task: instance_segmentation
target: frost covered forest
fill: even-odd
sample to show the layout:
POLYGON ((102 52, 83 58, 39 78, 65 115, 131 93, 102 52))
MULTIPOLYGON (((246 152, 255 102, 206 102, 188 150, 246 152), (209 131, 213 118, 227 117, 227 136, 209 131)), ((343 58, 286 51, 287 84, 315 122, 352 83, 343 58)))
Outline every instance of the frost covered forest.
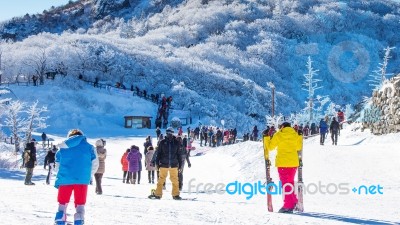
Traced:
POLYGON ((224 118, 227 127, 241 127, 249 129, 255 124, 263 124, 271 111, 271 90, 266 83, 271 82, 276 86, 275 101, 275 112, 285 115, 304 110, 309 92, 303 90, 304 76, 308 71, 307 64, 309 56, 316 71, 315 78, 321 80, 318 84, 321 88, 315 90, 315 96, 329 96, 330 100, 343 108, 348 104, 357 104, 366 96, 371 96, 372 88, 367 81, 382 61, 387 47, 393 47, 387 69, 387 73, 399 74, 400 35, 395 33, 400 29, 400 4, 387 0, 355 1, 309 0, 146 0, 139 1, 129 0, 108 1, 99 0, 71 1, 67 6, 49 9, 38 15, 28 15, 0 23, 0 68, 2 72, 2 82, 28 81, 37 73, 46 82, 45 73, 51 71, 57 72, 55 84, 66 88, 79 90, 83 87, 77 80, 80 75, 86 80, 93 81, 97 77, 101 83, 113 85, 118 81, 128 87, 137 86, 149 93, 163 93, 174 96, 173 107, 191 111, 192 115, 215 121, 224 118))

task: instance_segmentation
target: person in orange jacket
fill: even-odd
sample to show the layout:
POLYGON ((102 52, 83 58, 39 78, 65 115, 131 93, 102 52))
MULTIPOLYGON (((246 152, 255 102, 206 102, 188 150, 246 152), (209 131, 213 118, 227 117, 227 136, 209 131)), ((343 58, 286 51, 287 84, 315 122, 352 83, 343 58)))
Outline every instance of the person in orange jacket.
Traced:
POLYGON ((121 158, 121 162, 123 173, 123 182, 124 184, 126 179, 126 183, 129 184, 129 179, 130 175, 129 177, 128 167, 129 163, 128 165, 127 155, 130 151, 129 147, 124 154, 123 154, 121 158))
POLYGON ((285 122, 281 125, 281 129, 277 132, 270 138, 264 138, 264 151, 266 155, 268 152, 276 149, 277 151, 275 165, 278 169, 279 176, 281 183, 284 188, 284 202, 283 207, 278 211, 281 213, 292 213, 298 201, 296 196, 294 192, 295 188, 294 183, 294 179, 299 163, 298 151, 302 150, 302 136, 298 134, 289 122, 285 122))

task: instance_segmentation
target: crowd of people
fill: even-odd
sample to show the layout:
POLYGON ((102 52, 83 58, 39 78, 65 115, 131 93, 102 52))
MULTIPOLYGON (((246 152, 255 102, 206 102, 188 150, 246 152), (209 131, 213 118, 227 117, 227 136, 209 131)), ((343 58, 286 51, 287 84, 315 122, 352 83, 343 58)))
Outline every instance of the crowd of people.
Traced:
MULTIPOLYGON (((164 135, 158 127, 156 131, 157 143, 153 144, 151 136, 147 136, 143 145, 143 155, 138 146, 132 145, 123 153, 120 160, 122 168, 122 182, 126 184, 141 184, 141 171, 145 169, 147 173, 148 184, 157 184, 149 196, 150 199, 161 199, 165 188, 166 179, 168 175, 172 183, 172 197, 176 200, 181 200, 180 194, 183 184, 183 173, 185 165, 191 168, 190 155, 193 141, 197 140, 200 146, 216 147, 236 143, 237 129, 222 129, 218 127, 202 125, 192 129, 188 126, 186 134, 181 127, 177 129, 177 134, 172 127, 167 128, 164 135)), ((45 183, 49 184, 54 170, 57 166, 58 171, 55 183, 58 193, 57 199, 59 204, 55 219, 57 224, 64 224, 66 220, 66 208, 74 191, 76 213, 74 216, 75 224, 83 224, 87 190, 87 185, 91 184, 94 177, 96 187, 95 192, 99 195, 103 194, 102 179, 105 169, 105 160, 107 156, 106 141, 102 139, 97 140, 94 147, 88 143, 82 131, 76 129, 69 131, 65 141, 57 147, 53 145, 49 148, 44 160, 44 169, 49 168, 45 183), (74 166, 67 165, 72 159, 74 162, 74 166)), ((321 119, 318 125, 314 123, 303 125, 303 124, 291 126, 289 122, 283 122, 277 130, 274 126, 267 126, 262 134, 265 152, 278 149, 276 164, 282 184, 292 183, 298 166, 297 151, 301 150, 301 142, 298 137, 320 134, 320 144, 324 145, 328 132, 331 133, 332 145, 337 145, 338 137, 344 121, 344 114, 339 110, 336 116, 331 117, 327 116, 321 119), (291 151, 290 159, 282 159, 279 153, 288 149, 291 151)), ((26 146, 23 155, 23 165, 26 169, 25 185, 35 185, 32 181, 33 170, 37 164, 36 151, 36 140, 32 139, 26 146)), ((284 197, 284 205, 280 212, 292 212, 296 205, 297 197, 292 195, 284 197)), ((254 126, 252 132, 244 134, 244 140, 258 141, 258 127, 254 126)), ((46 134, 42 132, 42 141, 48 140, 46 134)))
POLYGON ((143 145, 144 149, 142 154, 140 151, 138 146, 133 145, 124 152, 120 160, 122 167, 122 182, 126 184, 140 184, 141 180, 141 172, 144 168, 147 172, 148 184, 155 184, 155 176, 157 179, 157 183, 156 187, 149 197, 152 199, 160 199, 162 196, 162 190, 165 189, 165 184, 168 173, 172 184, 172 197, 176 200, 181 200, 180 193, 183 186, 183 170, 186 163, 190 169, 191 163, 189 158, 193 139, 184 134, 180 134, 174 135, 175 132, 173 128, 168 127, 164 136, 159 128, 157 131, 157 143, 153 144, 151 136, 147 136, 143 145), (142 162, 144 162, 144 166, 143 168, 142 162))
MULTIPOLYGON (((224 129, 219 127, 208 125, 210 126, 201 125, 203 126, 198 126, 193 129, 189 127, 187 129, 187 135, 192 141, 196 140, 200 141, 200 147, 206 146, 213 147, 217 147, 231 144, 236 143, 237 136, 237 132, 236 128, 232 129, 224 129)), ((181 126, 178 130, 178 136, 180 136, 184 133, 181 126)), ((158 131, 157 136, 160 135, 158 131)))

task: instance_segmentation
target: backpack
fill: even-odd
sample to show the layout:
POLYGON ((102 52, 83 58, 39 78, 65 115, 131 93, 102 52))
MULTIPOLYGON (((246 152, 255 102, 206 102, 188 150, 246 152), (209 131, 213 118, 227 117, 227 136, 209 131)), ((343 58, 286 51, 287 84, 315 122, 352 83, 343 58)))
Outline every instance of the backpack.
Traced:
POLYGON ((29 162, 30 158, 30 149, 25 149, 23 155, 23 165, 25 165, 29 162))

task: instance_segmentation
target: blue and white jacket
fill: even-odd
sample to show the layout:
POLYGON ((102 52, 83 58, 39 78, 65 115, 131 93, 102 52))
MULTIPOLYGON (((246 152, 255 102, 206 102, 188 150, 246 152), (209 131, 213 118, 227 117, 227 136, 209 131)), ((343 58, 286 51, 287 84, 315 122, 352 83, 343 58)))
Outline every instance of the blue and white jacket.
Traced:
POLYGON ((58 146, 60 149, 58 150, 55 156, 56 168, 58 171, 55 183, 55 187, 57 188, 61 185, 84 184, 89 185, 91 178, 97 170, 99 165, 99 162, 95 148, 87 142, 86 137, 81 135, 76 135, 69 138, 58 146))

